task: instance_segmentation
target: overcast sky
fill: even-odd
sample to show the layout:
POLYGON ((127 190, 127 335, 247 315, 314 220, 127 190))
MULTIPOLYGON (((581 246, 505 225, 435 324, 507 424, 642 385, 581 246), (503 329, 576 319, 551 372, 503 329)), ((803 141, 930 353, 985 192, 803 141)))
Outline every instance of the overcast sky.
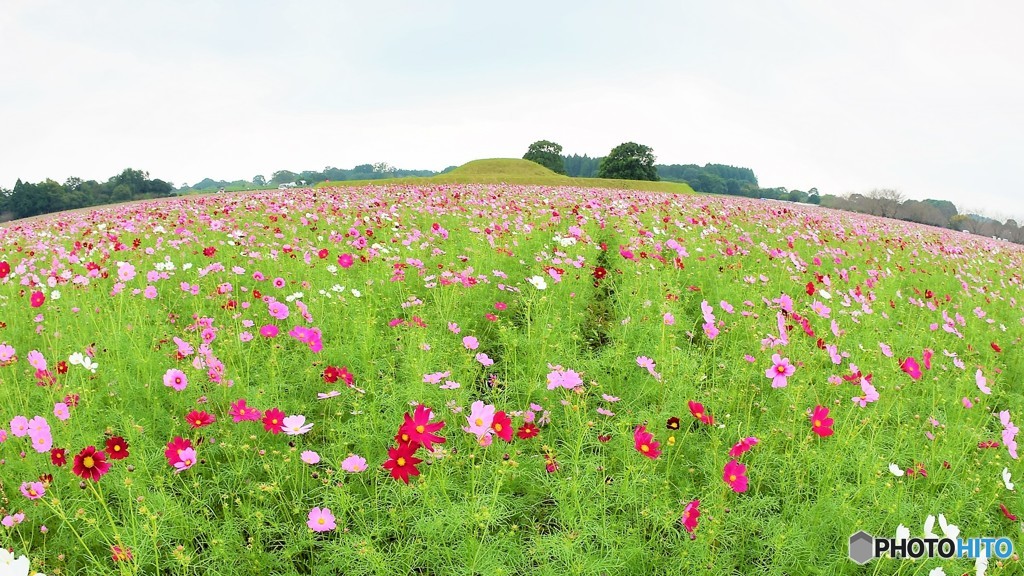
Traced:
POLYGON ((993 216, 1024 217, 1021 169, 1024 147, 1024 2, 961 2, 681 1, 651 2, 487 1, 350 2, 176 1, 172 2, 0 0, 0 187, 12 187, 16 179, 106 179, 130 166, 179 185, 210 177, 232 181, 285 169, 297 171, 384 161, 401 168, 438 170, 478 158, 523 156, 529 143, 543 138, 560 143, 567 154, 605 155, 614 145, 631 140, 652 147, 659 163, 723 163, 753 168, 762 185, 840 194, 894 187, 912 199, 943 198, 993 216))

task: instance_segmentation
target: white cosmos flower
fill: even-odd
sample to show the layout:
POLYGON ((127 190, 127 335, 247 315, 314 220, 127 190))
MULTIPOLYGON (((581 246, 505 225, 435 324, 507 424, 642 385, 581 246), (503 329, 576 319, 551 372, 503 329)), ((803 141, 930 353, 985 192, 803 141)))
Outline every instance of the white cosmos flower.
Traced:
POLYGON ((83 363, 84 355, 78 352, 75 352, 70 355, 68 362, 72 365, 80 365, 83 363))
POLYGON ((936 567, 929 572, 929 576, 946 576, 946 574, 943 569, 942 567, 936 567))
POLYGON ((351 291, 352 295, 357 298, 361 297, 361 292, 358 290, 353 288, 351 291))
POLYGON ((832 298, 831 294, 827 291, 823 290, 819 290, 818 292, 821 296, 823 298, 827 300, 829 300, 832 298))
POLYGON ((59 300, 61 296, 61 292, 58 290, 53 290, 51 293, 51 300, 59 300))
POLYGON ((542 276, 536 275, 527 279, 528 282, 534 286, 537 290, 543 290, 547 288, 547 284, 545 280, 542 276))
POLYGON ((989 563, 988 558, 985 554, 983 549, 979 551, 979 555, 977 559, 975 564, 976 576, 984 576, 987 569, 989 563))
POLYGON ((1004 467, 1002 474, 1002 479, 1004 484, 1007 489, 1013 491, 1014 489, 1014 485, 1011 481, 1011 474, 1008 468, 1004 467))
POLYGON ((29 573, 30 561, 24 554, 16 559, 13 554, 5 548, 0 547, 0 573, 13 576, 25 576, 29 573))
POLYGON ((92 361, 92 358, 84 357, 81 363, 82 367, 89 370, 93 373, 95 373, 98 367, 98 363, 92 361))
POLYGON ((929 515, 926 519, 924 526, 924 533, 926 538, 935 539, 939 537, 933 531, 936 519, 934 515, 929 515))
POLYGON ((899 524, 896 530, 896 540, 901 541, 905 541, 909 539, 911 535, 909 528, 908 528, 901 524, 899 524))
POLYGON ((898 465, 894 463, 890 463, 889 467, 889 471, 895 476, 900 477, 904 476, 905 471, 901 469, 898 465))
POLYGON ((313 423, 306 424, 304 415, 290 415, 283 419, 283 431, 288 435, 301 435, 310 431, 314 425, 313 423))
POLYGON ((950 539, 956 540, 960 533, 960 529, 956 525, 948 524, 943 514, 940 513, 938 517, 940 526, 945 536, 950 539))

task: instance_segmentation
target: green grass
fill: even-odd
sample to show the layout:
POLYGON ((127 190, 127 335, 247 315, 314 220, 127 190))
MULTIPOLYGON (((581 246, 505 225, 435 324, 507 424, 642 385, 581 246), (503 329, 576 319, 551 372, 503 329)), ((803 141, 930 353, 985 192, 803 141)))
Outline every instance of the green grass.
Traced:
POLYGON ((560 175, 536 163, 520 159, 482 159, 469 162, 448 173, 430 177, 419 177, 350 181, 333 181, 316 184, 316 188, 335 187, 360 187, 370 185, 417 185, 421 186, 451 184, 508 184, 550 186, 569 186, 583 188, 598 188, 691 194, 694 190, 684 183, 639 181, 631 180, 591 178, 577 178, 560 175))

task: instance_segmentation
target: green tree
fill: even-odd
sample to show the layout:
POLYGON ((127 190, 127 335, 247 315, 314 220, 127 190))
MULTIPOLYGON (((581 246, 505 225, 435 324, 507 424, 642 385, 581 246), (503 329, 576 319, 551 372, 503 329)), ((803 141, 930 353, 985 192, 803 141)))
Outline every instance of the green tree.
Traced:
POLYGON ((610 178, 655 181, 659 180, 655 164, 655 157, 650 147, 631 142, 627 142, 613 148, 607 157, 601 161, 597 174, 598 178, 610 178))
POLYGON ((259 174, 254 176, 252 180, 253 184, 259 187, 265 186, 267 182, 264 176, 259 174))
POLYGON ((559 174, 566 174, 565 162, 562 156, 562 146, 556 143, 545 140, 541 140, 531 144, 523 158, 541 165, 559 174))

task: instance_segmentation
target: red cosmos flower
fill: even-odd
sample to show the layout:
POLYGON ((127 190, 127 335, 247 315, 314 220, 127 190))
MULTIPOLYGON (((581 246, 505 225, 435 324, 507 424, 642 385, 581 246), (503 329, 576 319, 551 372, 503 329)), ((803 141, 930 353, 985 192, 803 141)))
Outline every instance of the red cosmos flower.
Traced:
POLYGON ((1000 446, 999 442, 990 440, 991 441, 983 441, 978 443, 978 449, 994 448, 998 448, 1000 446))
POLYGON ((111 460, 119 460, 129 457, 128 444, 127 442, 123 437, 115 436, 106 440, 106 453, 111 460))
POLYGON ((1002 351, 1001 347, 995 342, 991 342, 991 346, 994 351, 998 353, 1002 352, 1002 351))
POLYGON ((999 504, 1001 511, 1006 518, 1012 521, 1017 521, 1017 516, 1011 513, 1010 510, 1003 504, 1001 503, 999 504))
POLYGON ((813 296, 815 292, 815 287, 813 282, 808 282, 806 286, 806 292, 808 296, 813 296))
POLYGON ((112 561, 115 562, 128 561, 133 558, 131 550, 126 547, 122 549, 119 545, 111 545, 112 561))
POLYGON ((0 261, 0 279, 5 278, 10 272, 10 266, 8 262, 4 261, 0 261))
POLYGON ((668 419, 666 423, 667 429, 672 430, 678 430, 680 427, 680 418, 673 416, 668 419))
POLYGON ((66 464, 66 450, 63 448, 51 448, 50 453, 51 462, 56 466, 61 467, 66 464))
POLYGON ((684 510, 680 521, 683 525, 687 532, 692 534, 697 527, 698 519, 700 515, 699 507, 700 503, 699 500, 693 500, 687 504, 684 510))
POLYGON ((252 291, 252 295, 254 299, 258 300, 262 299, 262 293, 257 289, 253 289, 252 291))
POLYGON ((639 425, 634 432, 634 439, 635 449, 643 455, 653 460, 657 458, 660 454, 660 444, 654 440, 653 434, 649 433, 643 425, 639 425))
POLYGON ((525 423, 517 430, 516 436, 521 439, 529 439, 535 437, 539 434, 539 428, 532 423, 525 423))
POLYGON ((78 394, 68 394, 63 399, 64 403, 73 408, 77 406, 79 402, 80 398, 78 394))
POLYGON ((602 443, 606 443, 611 440, 611 436, 612 435, 609 434, 605 435, 598 435, 598 440, 602 443))
POLYGON ((203 255, 207 257, 213 257, 216 253, 216 248, 212 246, 203 249, 203 255))
POLYGON ((817 404, 811 415, 812 431, 821 437, 825 437, 833 435, 834 431, 832 428, 834 422, 833 419, 828 417, 829 409, 817 404))
POLYGON ((287 415, 277 407, 266 410, 264 413, 262 421, 265 430, 274 434, 279 434, 283 428, 283 420, 287 415))
POLYGON ((180 454, 184 449, 192 448, 192 442, 188 439, 184 439, 181 437, 176 437, 167 444, 164 454, 168 461, 168 462, 173 468, 176 463, 180 461, 180 454))
POLYGON ((324 259, 328 257, 329 253, 330 252, 326 249, 322 249, 318 251, 318 256, 320 259, 324 259))
POLYGON ((423 461, 414 456, 415 448, 411 445, 400 445, 396 447, 389 449, 388 454, 389 459, 382 466, 388 470, 394 479, 399 480, 399 479, 408 484, 410 476, 416 476, 420 473, 415 465, 423 461))
POLYGON ((57 364, 57 370, 58 374, 66 374, 69 368, 66 361, 61 360, 57 364))
POLYGON ((431 409, 419 403, 415 408, 412 417, 407 411, 404 415, 404 422, 399 430, 399 435, 403 434, 409 437, 410 441, 421 446, 428 451, 433 451, 433 444, 445 443, 445 438, 433 434, 446 426, 444 422, 429 423, 432 415, 431 409))
POLYGON ((603 279, 607 274, 607 270, 603 267, 597 266, 592 273, 594 278, 597 280, 603 279))
POLYGON ((82 478, 88 480, 97 481, 109 471, 111 465, 106 460, 106 456, 103 451, 96 450, 94 446, 88 446, 73 458, 73 472, 82 478))
POLYGON ((36 291, 31 294, 30 299, 30 306, 33 308, 37 308, 42 306, 46 299, 45 295, 40 291, 36 291))
POLYGON ((514 429, 511 420, 505 412, 501 411, 497 411, 494 415, 491 427, 497 436, 503 440, 510 443, 512 440, 514 429))
POLYGON ((214 416, 204 411, 198 411, 194 410, 187 414, 186 419, 189 424, 192 428, 200 428, 212 424, 216 420, 214 416))
POLYGON ((705 412, 705 408, 701 403, 693 401, 689 401, 688 404, 692 415, 706 425, 714 425, 713 417, 705 412))
POLYGON ((340 376, 340 372, 338 368, 334 366, 329 365, 323 370, 322 377, 325 383, 331 384, 336 383, 340 376))

